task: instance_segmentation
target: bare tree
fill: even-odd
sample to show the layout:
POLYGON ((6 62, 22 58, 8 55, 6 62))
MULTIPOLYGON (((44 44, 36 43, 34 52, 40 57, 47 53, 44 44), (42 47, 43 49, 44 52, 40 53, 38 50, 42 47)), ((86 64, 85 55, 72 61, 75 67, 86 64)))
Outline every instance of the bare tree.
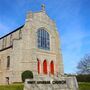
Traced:
POLYGON ((80 61, 77 66, 78 72, 78 74, 90 74, 90 55, 85 55, 80 61))

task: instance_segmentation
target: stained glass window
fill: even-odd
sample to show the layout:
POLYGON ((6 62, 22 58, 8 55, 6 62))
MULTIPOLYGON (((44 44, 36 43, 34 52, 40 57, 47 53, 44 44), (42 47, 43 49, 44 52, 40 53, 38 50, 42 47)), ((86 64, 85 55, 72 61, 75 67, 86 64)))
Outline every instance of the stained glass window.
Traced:
POLYGON ((49 33, 45 30, 42 28, 38 30, 38 48, 48 50, 50 50, 50 40, 49 33))

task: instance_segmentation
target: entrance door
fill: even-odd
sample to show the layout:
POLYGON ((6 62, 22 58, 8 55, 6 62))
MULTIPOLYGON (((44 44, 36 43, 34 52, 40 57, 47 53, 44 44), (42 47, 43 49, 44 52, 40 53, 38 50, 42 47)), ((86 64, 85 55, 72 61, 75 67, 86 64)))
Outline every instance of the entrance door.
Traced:
POLYGON ((44 60, 43 65, 43 73, 46 74, 47 74, 47 62, 48 61, 44 60))
POLYGON ((9 77, 6 77, 6 82, 9 86, 9 77))
POLYGON ((53 61, 51 61, 50 66, 50 73, 54 75, 54 65, 53 61))

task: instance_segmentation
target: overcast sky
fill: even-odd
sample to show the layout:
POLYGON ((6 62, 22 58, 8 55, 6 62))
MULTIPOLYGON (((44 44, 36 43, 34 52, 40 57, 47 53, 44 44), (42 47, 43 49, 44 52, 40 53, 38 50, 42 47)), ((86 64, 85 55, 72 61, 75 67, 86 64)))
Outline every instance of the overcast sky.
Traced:
POLYGON ((41 4, 43 4, 44 3, 46 7, 46 11, 49 16, 56 22, 58 30, 60 37, 61 46, 63 58, 64 63, 64 67, 65 73, 74 73, 77 71, 76 68, 77 64, 84 55, 90 53, 90 0, 0 0, 0 36, 2 36, 24 24, 25 22, 26 13, 29 11, 33 11, 33 12, 42 10, 41 9, 41 4))

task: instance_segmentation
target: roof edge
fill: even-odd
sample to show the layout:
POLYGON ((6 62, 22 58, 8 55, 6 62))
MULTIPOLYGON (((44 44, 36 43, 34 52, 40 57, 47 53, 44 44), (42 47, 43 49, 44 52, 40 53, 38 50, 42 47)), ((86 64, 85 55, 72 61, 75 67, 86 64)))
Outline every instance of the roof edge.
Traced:
POLYGON ((24 27, 25 24, 21 26, 7 34, 1 37, 0 36, 0 40, 9 35, 19 30, 24 27))

